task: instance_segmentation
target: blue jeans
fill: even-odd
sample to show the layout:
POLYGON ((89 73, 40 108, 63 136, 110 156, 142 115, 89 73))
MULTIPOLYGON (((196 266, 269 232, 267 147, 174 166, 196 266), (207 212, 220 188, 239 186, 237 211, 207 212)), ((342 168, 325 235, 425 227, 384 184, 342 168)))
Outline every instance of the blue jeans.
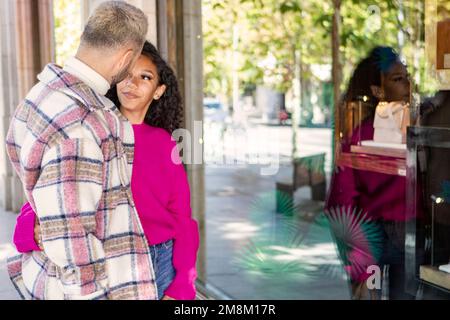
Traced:
POLYGON ((161 300, 164 295, 165 290, 169 287, 175 276, 175 270, 172 263, 173 243, 172 239, 165 242, 150 246, 150 251, 156 278, 156 284, 158 292, 158 299, 161 300))

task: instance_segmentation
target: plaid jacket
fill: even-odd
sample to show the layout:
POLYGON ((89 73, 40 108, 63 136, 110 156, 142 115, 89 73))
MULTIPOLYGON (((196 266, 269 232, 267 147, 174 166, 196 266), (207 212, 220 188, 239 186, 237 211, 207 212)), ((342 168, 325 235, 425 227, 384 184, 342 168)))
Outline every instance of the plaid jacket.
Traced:
POLYGON ((157 292, 149 247, 133 202, 130 186, 130 180, 133 157, 134 139, 132 128, 111 101, 95 92, 79 80, 56 65, 49 64, 38 77, 39 83, 33 87, 25 99, 18 107, 12 120, 7 137, 7 153, 23 184, 26 196, 39 219, 44 251, 21 254, 8 259, 8 270, 12 281, 23 298, 40 299, 157 299, 157 292))

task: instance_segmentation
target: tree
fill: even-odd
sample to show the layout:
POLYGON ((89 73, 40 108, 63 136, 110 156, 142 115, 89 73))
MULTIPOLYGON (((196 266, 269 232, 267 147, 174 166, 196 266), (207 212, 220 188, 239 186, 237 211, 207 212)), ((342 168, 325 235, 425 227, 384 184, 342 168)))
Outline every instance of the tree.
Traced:
MULTIPOLYGON (((332 9, 326 3, 316 0, 300 5, 301 1, 248 0, 220 1, 204 0, 204 6, 205 74, 206 92, 212 94, 220 90, 224 91, 222 79, 228 74, 227 66, 230 59, 233 42, 232 30, 234 25, 238 25, 239 33, 244 36, 239 39, 240 63, 240 78, 243 83, 259 84, 264 83, 281 92, 285 92, 291 89, 294 76, 295 64, 295 51, 299 49, 307 67, 310 63, 323 63, 325 59, 331 64, 330 46, 324 44, 327 40, 327 30, 320 25, 323 21, 323 12, 332 9), (315 30, 315 32, 304 32, 304 30, 315 30)), ((304 71, 306 76, 311 73, 306 66, 304 71)))
MULTIPOLYGON (((229 64, 233 39, 232 34, 233 26, 238 25, 240 37, 237 49, 239 53, 239 80, 241 87, 263 83, 281 92, 287 92, 293 89, 296 65, 300 64, 302 96, 307 94, 311 83, 316 83, 320 80, 315 78, 310 67, 314 65, 332 65, 333 55, 339 54, 341 66, 335 66, 341 73, 335 80, 336 87, 335 98, 339 100, 339 94, 343 91, 357 63, 377 45, 391 46, 400 52, 422 91, 431 91, 424 80, 425 64, 424 39, 424 0, 388 0, 374 4, 372 0, 321 1, 317 0, 302 1, 298 0, 230 0, 226 1, 204 0, 205 18, 205 91, 210 94, 220 93, 231 98, 231 78, 229 64), (338 20, 340 27, 332 42, 334 11, 340 1, 338 20), (301 56, 301 61, 296 61, 296 54, 301 56), (333 50, 332 43, 337 45, 333 50)), ((307 100, 303 99, 302 108, 308 108, 307 100)))

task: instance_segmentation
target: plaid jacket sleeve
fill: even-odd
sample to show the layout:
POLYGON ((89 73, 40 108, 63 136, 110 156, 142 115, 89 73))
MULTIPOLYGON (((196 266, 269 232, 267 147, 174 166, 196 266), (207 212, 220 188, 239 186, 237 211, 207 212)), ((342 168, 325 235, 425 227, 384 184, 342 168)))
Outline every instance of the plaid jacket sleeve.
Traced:
POLYGON ((57 274, 62 286, 64 294, 70 299, 93 299, 103 294, 107 288, 107 278, 105 270, 105 256, 102 243, 95 235, 96 227, 96 213, 102 194, 103 159, 103 155, 98 145, 94 140, 86 138, 67 139, 50 148, 45 152, 42 163, 40 176, 32 192, 38 218, 40 223, 42 240, 44 250, 49 259, 57 266, 57 274))

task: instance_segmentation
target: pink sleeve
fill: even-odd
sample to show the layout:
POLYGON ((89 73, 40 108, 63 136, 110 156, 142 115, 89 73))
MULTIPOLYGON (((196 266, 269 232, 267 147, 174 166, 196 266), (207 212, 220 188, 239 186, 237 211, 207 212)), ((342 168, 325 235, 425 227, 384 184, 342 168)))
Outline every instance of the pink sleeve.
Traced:
POLYGON ((17 218, 15 229, 13 237, 13 242, 19 252, 23 253, 33 251, 42 251, 35 242, 34 237, 34 230, 36 215, 31 206, 28 202, 21 208, 21 212, 17 218))
POLYGON ((173 247, 173 265, 176 272, 175 278, 165 292, 166 295, 177 300, 195 300, 196 294, 195 281, 197 277, 196 267, 197 253, 199 245, 199 234, 197 222, 192 217, 190 205, 190 193, 188 181, 186 173, 182 164, 175 165, 174 176, 171 200, 168 209, 175 215, 177 222, 177 229, 173 247))
POLYGON ((192 219, 188 222, 183 224, 184 226, 184 232, 180 233, 174 240, 173 253, 173 263, 176 274, 172 282, 165 292, 166 295, 177 300, 195 300, 196 294, 195 281, 197 277, 196 264, 196 257, 199 243, 198 236, 198 230, 197 223, 192 219))

